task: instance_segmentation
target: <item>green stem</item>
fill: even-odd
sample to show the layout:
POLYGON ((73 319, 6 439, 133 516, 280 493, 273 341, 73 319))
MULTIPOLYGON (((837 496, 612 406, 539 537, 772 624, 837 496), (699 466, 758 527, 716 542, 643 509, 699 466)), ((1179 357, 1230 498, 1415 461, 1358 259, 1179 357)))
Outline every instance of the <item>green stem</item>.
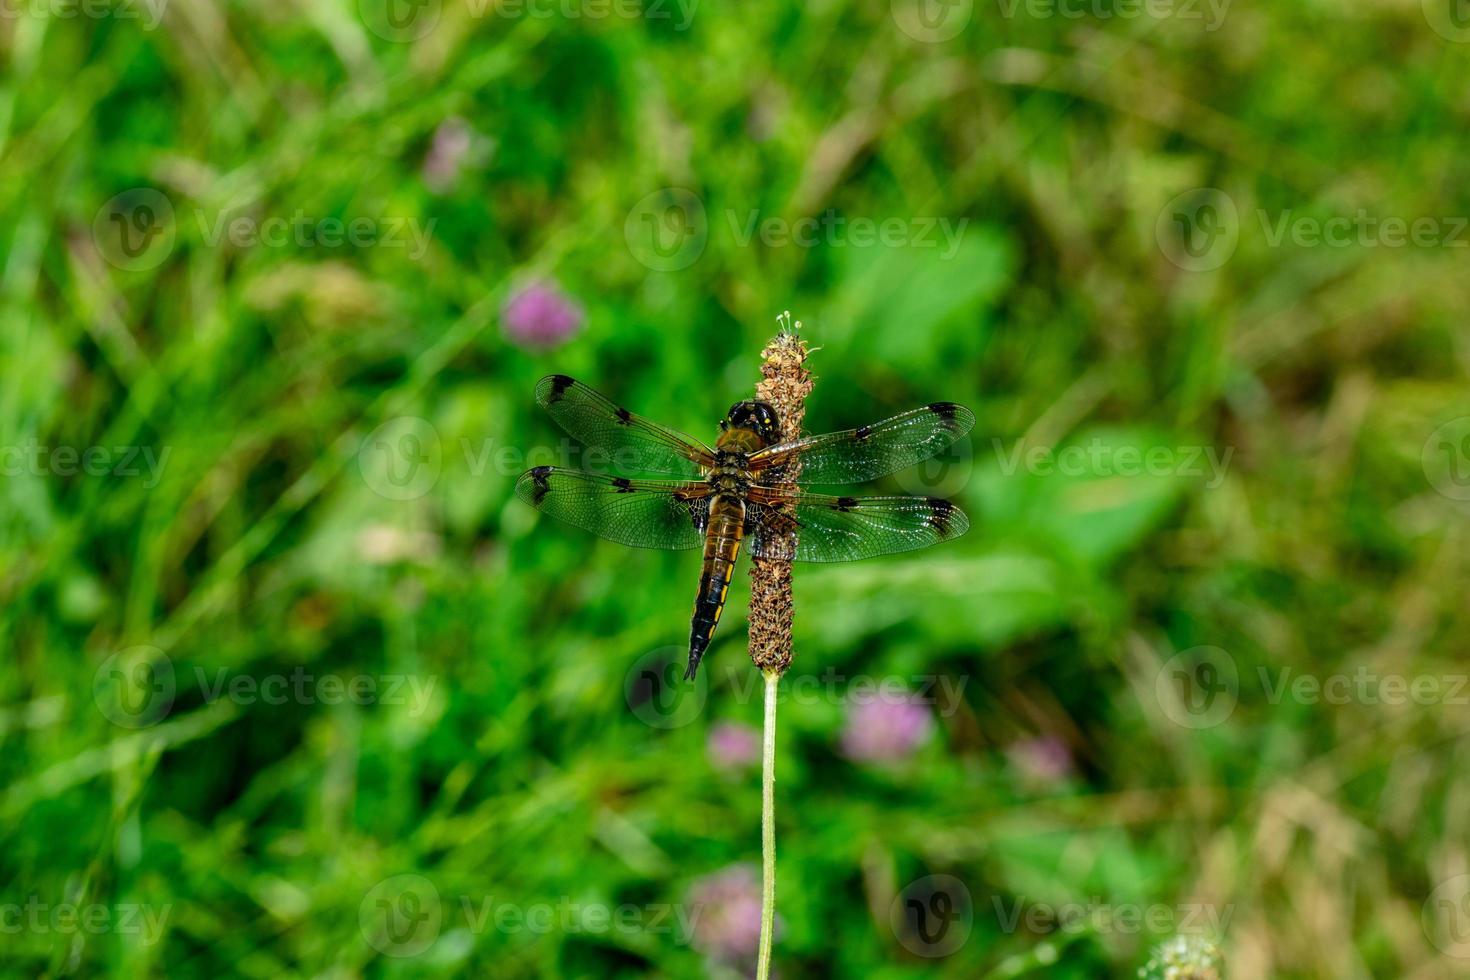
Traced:
POLYGON ((774 823, 775 747, 777 692, 780 673, 772 670, 763 671, 765 681, 762 768, 762 907, 760 941, 756 980, 769 980, 772 953, 775 907, 775 871, 776 867, 774 823))

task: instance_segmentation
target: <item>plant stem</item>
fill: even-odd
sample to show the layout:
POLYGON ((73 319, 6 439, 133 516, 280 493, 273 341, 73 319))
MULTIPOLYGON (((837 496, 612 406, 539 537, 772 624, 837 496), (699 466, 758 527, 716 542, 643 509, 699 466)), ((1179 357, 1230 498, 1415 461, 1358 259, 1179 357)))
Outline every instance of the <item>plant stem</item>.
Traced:
POLYGON ((763 671, 765 683, 762 766, 762 904, 760 942, 757 969, 757 980, 768 980, 772 954, 775 908, 775 873, 776 867, 774 821, 774 804, 777 695, 780 672, 768 669, 763 671))

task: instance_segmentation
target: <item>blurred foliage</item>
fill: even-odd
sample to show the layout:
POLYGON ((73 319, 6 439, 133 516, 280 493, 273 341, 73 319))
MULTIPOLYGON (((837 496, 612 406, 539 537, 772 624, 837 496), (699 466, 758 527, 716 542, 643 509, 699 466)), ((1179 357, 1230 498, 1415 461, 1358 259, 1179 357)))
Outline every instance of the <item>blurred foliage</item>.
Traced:
POLYGON ((1076 930, 1010 911, 1100 905, 1211 912, 1232 979, 1463 977, 1428 900, 1470 869, 1465 707, 1273 696, 1281 676, 1463 677, 1467 626, 1463 430, 1470 408, 1465 265, 1469 46, 1434 28, 1435 4, 1354 4, 1171 5, 1161 18, 1104 5, 881 3, 646 5, 646 17, 581 0, 537 7, 127 0, 113 7, 12 3, 0 17, 0 599, 0 920, 5 976, 702 976, 718 969, 683 930, 515 926, 484 909, 678 907, 705 876, 758 857, 759 778, 714 767, 705 740, 716 721, 760 725, 759 684, 744 655, 742 575, 700 681, 672 711, 655 675, 686 643, 696 557, 626 550, 537 517, 510 494, 517 472, 565 449, 530 397, 536 377, 567 372, 640 412, 708 440, 727 405, 749 394, 777 312, 792 309, 816 347, 809 429, 845 428, 941 398, 970 404, 980 419, 969 447, 879 488, 954 496, 976 521, 966 539, 929 553, 797 571, 797 658, 780 713, 778 825, 781 977, 1132 977, 1170 930, 1124 929, 1092 916, 1076 930), (935 705, 936 736, 902 764, 866 766, 841 755, 846 695, 858 677, 958 692, 935 705), (1434 219, 1450 239, 1433 246, 1273 244, 1278 221, 1358 215, 1434 219), (969 935, 930 959, 890 914, 928 875, 951 875, 969 892, 969 935), (586 313, 582 331, 552 350, 521 347, 502 330, 501 306, 530 280, 555 281, 586 313), (1165 694, 1175 653, 1218 647, 1239 677, 1229 717, 1199 725, 1165 694), (1176 199, 1205 186, 1229 212, 1193 211, 1200 235, 1232 220, 1238 242, 1198 264, 1168 235, 1176 199), (378 910, 430 916, 422 889, 405 905, 402 874, 429 882, 439 918, 424 950, 382 940, 378 910), (760 229, 838 215, 807 244, 760 229), (327 677, 379 685, 360 704, 314 685, 327 677), (55 919, 61 906, 105 910, 97 930, 55 919), (854 220, 898 221, 899 235, 859 241, 854 220), (1061 749, 1065 766, 1025 763, 1037 739, 1061 749), (310 696, 268 697, 269 687, 305 674, 310 696), (1135 476, 1123 450, 1168 461, 1135 476), (361 219, 371 243, 331 241, 361 219), (85 471, 58 450, 99 451, 85 471))

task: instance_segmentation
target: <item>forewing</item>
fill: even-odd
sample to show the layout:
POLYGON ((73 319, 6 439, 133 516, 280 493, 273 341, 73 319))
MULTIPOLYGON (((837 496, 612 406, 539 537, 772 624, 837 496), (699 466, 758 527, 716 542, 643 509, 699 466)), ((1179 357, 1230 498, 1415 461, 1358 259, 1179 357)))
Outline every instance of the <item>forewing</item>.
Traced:
POLYGON ((750 460, 751 469, 757 471, 786 465, 794 458, 800 459, 799 482, 819 485, 864 482, 898 471, 936 455, 970 431, 976 419, 969 410, 955 403, 939 402, 898 415, 878 423, 849 430, 810 437, 770 447, 753 455, 750 460))
POLYGON ((701 476, 703 467, 713 466, 713 452, 697 440, 631 413, 589 387, 564 375, 551 375, 540 380, 535 388, 536 400, 564 430, 588 447, 608 452, 613 468, 632 473, 660 473, 688 477, 701 476))
POLYGON ((665 481, 633 480, 545 466, 526 471, 515 484, 518 497, 542 512, 613 541, 634 547, 674 550, 692 549, 702 544, 709 510, 709 485, 701 481, 665 481))
POLYGON ((963 535, 969 528, 969 519, 959 507, 941 498, 902 496, 846 497, 801 493, 758 487, 752 489, 751 553, 758 557, 798 561, 823 562, 848 561, 924 548, 963 535))

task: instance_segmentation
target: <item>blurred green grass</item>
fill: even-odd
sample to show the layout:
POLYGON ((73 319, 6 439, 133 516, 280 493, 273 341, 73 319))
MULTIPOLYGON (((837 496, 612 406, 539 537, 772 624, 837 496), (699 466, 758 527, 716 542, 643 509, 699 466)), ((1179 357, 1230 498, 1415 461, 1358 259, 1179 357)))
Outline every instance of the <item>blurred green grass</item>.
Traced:
POLYGON ((686 642, 694 558, 626 550, 537 518, 510 495, 521 454, 562 449, 530 398, 536 377, 563 371, 700 438, 757 380, 758 353, 783 308, 804 319, 818 376, 807 428, 844 428, 939 398, 970 404, 981 421, 951 465, 884 480, 887 490, 952 493, 976 521, 967 538, 930 554, 797 571, 797 678, 837 676, 782 704, 778 808, 780 976, 1129 977, 1167 932, 1007 927, 1003 910, 1108 905, 1205 908, 1222 921, 1231 978, 1454 978, 1464 970, 1430 912, 1467 865, 1465 708, 1270 697, 1278 672, 1452 678, 1464 674, 1466 517, 1439 427, 1468 415, 1465 254, 1457 247, 1271 244, 1280 216, 1435 218, 1446 231, 1467 211, 1465 46, 1432 29, 1431 4, 1229 6, 1215 30, 1191 16, 1037 16, 1031 5, 951 5, 926 23, 901 3, 699 5, 689 18, 505 15, 455 4, 406 7, 408 42, 372 3, 293 6, 182 0, 157 9, 123 5, 72 18, 11 6, 0 19, 0 463, 0 631, 0 907, 104 908, 99 930, 2 916, 6 976, 702 976, 716 967, 678 931, 487 926, 486 906, 683 907, 705 876, 757 858, 759 788, 751 771, 718 772, 705 749, 717 721, 759 725, 759 700, 743 647, 743 574, 689 707, 639 701, 636 679, 686 642), (946 679, 961 697, 934 710, 936 736, 898 766, 861 765, 839 750, 854 678, 946 679), (1155 680, 1176 652, 1219 647, 1239 672, 1238 705, 1217 725, 1176 724, 1155 680), (889 910, 929 874, 963 881, 973 910, 968 939, 940 959, 919 956, 889 910), (521 347, 503 331, 502 304, 532 279, 554 279, 585 311, 584 329, 550 352, 521 347), (1202 186, 1233 207, 1237 244, 1195 268, 1167 233, 1174 200, 1202 186), (400 875, 422 875, 443 904, 434 943, 385 944, 372 918, 400 875), (290 678, 297 673, 419 685, 364 699, 208 693, 215 680, 290 678), (827 214, 904 224, 896 244, 823 231, 812 247, 747 231, 753 215, 788 225, 827 214), (1066 473, 1011 461, 1095 446, 1168 450, 1164 472, 1129 477, 1090 462, 1066 473), (317 229, 366 219, 375 244, 235 243, 226 232, 299 216, 317 229), (107 671, 140 669, 136 648, 173 673, 174 696, 129 715, 107 671), (399 492, 378 453, 422 433, 438 475, 399 492), (119 250, 145 190, 168 233, 136 257, 119 250), (106 449, 105 473, 63 472, 55 448, 106 449), (430 169, 449 119, 473 135, 445 173, 430 169), (1032 773, 1024 746, 1064 746, 1065 771, 1032 773), (125 909, 163 918, 157 933, 123 926, 125 909), (1218 480, 1184 458, 1230 453, 1218 480))

